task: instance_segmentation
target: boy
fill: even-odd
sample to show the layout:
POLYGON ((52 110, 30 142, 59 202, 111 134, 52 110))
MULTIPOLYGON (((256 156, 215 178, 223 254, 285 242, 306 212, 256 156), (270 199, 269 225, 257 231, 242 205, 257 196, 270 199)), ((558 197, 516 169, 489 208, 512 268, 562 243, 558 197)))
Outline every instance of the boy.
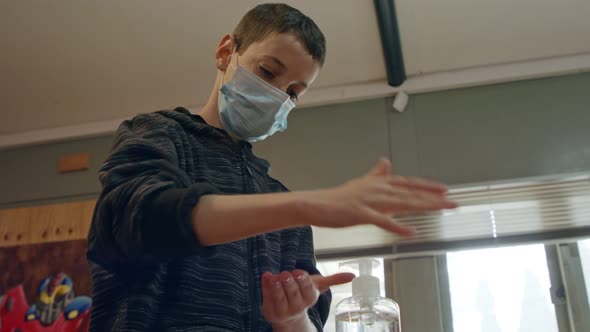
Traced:
POLYGON ((391 176, 389 161, 381 161, 370 174, 335 188, 305 192, 290 192, 278 181, 268 176, 268 162, 253 155, 250 142, 258 141, 286 128, 287 115, 317 76, 325 58, 325 38, 315 23, 296 9, 283 4, 266 4, 255 7, 244 16, 232 34, 223 37, 215 53, 215 62, 218 72, 209 100, 197 116, 182 108, 140 115, 120 125, 112 152, 99 172, 103 191, 97 203, 89 236, 88 258, 94 282, 91 331, 321 331, 327 317, 330 303, 329 286, 350 282, 353 276, 346 273, 323 277, 316 270, 310 225, 325 227, 343 227, 370 223, 405 236, 413 231, 391 220, 390 214, 428 211, 455 207, 446 199, 444 186, 427 181, 391 176))

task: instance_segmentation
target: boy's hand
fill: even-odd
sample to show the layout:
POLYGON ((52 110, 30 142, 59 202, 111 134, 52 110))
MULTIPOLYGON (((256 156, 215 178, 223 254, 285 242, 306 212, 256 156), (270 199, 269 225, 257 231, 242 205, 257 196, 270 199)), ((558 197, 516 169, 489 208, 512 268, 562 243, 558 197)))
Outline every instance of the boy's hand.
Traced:
POLYGON ((335 228, 355 226, 361 224, 372 224, 391 232, 406 236, 413 235, 414 229, 393 220, 391 215, 398 215, 415 214, 456 208, 457 204, 449 200, 447 196, 447 187, 441 184, 427 180, 391 175, 391 162, 384 159, 379 162, 367 175, 350 181, 340 186, 330 189, 311 192, 307 197, 311 202, 305 212, 313 215, 309 219, 314 220, 313 226, 335 228))
POLYGON ((350 282, 355 276, 351 273, 340 273, 325 277, 318 275, 311 276, 306 272, 302 270, 296 270, 292 272, 283 272, 278 275, 273 275, 269 272, 264 273, 262 277, 262 286, 263 304, 262 311, 264 318, 273 325, 273 330, 281 330, 288 331, 302 324, 311 324, 307 316, 307 309, 315 304, 320 293, 324 292, 332 286, 350 282))

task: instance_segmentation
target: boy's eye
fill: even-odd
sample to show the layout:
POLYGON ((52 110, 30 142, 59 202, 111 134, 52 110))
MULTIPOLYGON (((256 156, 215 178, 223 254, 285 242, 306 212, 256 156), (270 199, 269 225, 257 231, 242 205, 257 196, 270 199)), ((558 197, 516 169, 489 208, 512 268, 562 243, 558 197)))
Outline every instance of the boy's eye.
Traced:
POLYGON ((263 76, 268 79, 274 79, 275 75, 269 70, 268 70, 261 66, 259 66, 259 69, 263 76))

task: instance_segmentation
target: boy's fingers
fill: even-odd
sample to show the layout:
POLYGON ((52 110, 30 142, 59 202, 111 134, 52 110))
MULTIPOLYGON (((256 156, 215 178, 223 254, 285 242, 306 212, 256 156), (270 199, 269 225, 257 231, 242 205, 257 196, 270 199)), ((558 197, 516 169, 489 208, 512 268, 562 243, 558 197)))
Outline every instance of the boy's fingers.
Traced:
POLYGON ((388 159, 384 158, 383 158, 379 160, 379 162, 367 173, 371 176, 386 176, 390 174, 391 172, 391 163, 388 159))
POLYGON ((348 283, 352 281, 356 276, 352 273, 338 273, 330 276, 326 276, 314 275, 310 277, 312 281, 319 290, 322 293, 328 290, 332 286, 348 283))
POLYGON ((289 314, 303 310, 306 306, 302 295, 300 289, 299 284, 295 280, 292 274, 288 272, 283 272, 280 274, 280 278, 286 298, 288 310, 289 314))
POLYGON ((272 315, 274 314, 274 310, 271 305, 269 305, 270 300, 271 302, 271 282, 272 274, 269 272, 265 272, 262 277, 262 289, 263 303, 264 309, 268 314, 272 315))
POLYGON ((280 317, 286 315, 288 312, 288 305, 286 295, 284 291, 283 286, 280 280, 279 276, 272 275, 270 279, 270 304, 273 308, 274 314, 280 317))
POLYGON ((411 177, 399 176, 395 175, 388 178, 388 183, 393 186, 399 186, 404 187, 410 189, 421 190, 438 194, 444 194, 448 192, 448 187, 444 184, 434 181, 423 179, 411 177))
POLYGON ((304 301, 306 306, 310 306, 316 303, 317 299, 319 295, 319 291, 312 282, 310 277, 308 273, 302 270, 294 270, 293 275, 298 284, 304 301))

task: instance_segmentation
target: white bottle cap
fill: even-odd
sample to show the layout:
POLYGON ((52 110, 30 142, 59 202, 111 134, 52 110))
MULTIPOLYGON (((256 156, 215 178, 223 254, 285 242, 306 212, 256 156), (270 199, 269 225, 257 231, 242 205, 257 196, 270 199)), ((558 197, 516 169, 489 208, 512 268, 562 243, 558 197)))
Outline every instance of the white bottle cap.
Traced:
POLYGON ((380 297, 380 286, 379 279, 372 275, 372 270, 380 265, 376 259, 357 259, 340 263, 340 266, 349 266, 359 271, 359 276, 352 281, 353 297, 374 298, 380 297))

